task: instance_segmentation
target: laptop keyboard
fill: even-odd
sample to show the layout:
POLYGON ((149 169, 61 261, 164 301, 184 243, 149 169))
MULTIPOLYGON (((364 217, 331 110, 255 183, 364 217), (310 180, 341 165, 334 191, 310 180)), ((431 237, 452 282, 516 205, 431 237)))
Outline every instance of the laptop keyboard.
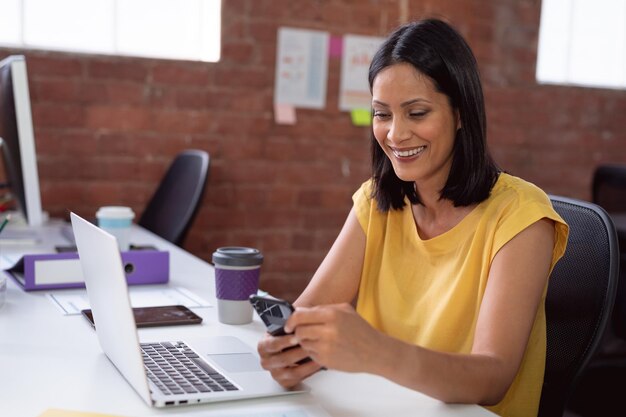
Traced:
POLYGON ((142 353, 144 364, 148 378, 166 395, 175 395, 189 393, 203 393, 217 391, 238 391, 237 387, 224 376, 213 368, 183 342, 162 342, 160 343, 141 343, 142 353))

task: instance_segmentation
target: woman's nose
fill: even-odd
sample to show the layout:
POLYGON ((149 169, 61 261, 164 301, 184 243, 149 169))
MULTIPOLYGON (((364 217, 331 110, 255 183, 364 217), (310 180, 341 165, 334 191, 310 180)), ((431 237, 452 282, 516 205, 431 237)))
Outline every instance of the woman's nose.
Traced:
POLYGON ((394 143, 398 143, 410 138, 411 132, 407 122, 398 116, 392 120, 390 128, 387 135, 388 140, 394 143))

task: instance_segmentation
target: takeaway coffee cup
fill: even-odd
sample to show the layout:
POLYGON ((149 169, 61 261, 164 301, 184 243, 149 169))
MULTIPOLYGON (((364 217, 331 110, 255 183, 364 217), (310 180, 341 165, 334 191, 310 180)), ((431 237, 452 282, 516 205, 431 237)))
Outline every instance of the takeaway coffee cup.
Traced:
POLYGON ((263 261, 263 256, 258 249, 234 246, 218 248, 213 254, 212 258, 215 268, 215 282, 219 321, 228 324, 245 324, 251 322, 253 311, 249 300, 249 296, 257 293, 259 285, 260 268, 263 261))
POLYGON ((98 226, 116 237, 120 251, 128 251, 130 244, 130 237, 131 225, 135 215, 133 211, 130 207, 120 206, 104 206, 97 211, 96 216, 98 222, 98 226))

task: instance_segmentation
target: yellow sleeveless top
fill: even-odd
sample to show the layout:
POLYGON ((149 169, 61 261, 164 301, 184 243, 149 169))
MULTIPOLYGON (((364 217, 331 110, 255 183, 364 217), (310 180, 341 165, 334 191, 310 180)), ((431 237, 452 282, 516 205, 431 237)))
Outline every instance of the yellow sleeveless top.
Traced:
MULTIPOLYGON (((417 233, 409 201, 403 210, 379 211, 375 200, 371 199, 371 180, 364 183, 353 197, 355 213, 366 235, 365 259, 361 277, 357 306, 357 312, 373 326, 386 334, 410 343, 438 351, 465 353, 471 352, 476 324, 492 261, 497 252, 518 233, 542 218, 555 220, 555 241, 551 269, 565 251, 569 227, 554 210, 547 195, 537 187, 519 178, 502 173, 493 188, 490 197, 481 203, 452 229, 431 239, 422 240, 417 233)), ((516 377, 505 397, 499 404, 487 408, 502 416, 536 416, 543 382, 546 350, 545 289, 523 360, 516 377)))

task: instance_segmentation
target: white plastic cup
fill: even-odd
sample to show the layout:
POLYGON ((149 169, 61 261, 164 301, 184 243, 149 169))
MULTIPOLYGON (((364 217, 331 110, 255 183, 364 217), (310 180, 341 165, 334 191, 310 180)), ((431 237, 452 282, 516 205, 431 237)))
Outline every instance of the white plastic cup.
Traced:
POLYGON ((128 251, 130 246, 130 235, 132 222, 135 216, 135 214, 130 207, 122 206, 103 206, 97 211, 96 216, 99 227, 116 237, 120 251, 128 251))

